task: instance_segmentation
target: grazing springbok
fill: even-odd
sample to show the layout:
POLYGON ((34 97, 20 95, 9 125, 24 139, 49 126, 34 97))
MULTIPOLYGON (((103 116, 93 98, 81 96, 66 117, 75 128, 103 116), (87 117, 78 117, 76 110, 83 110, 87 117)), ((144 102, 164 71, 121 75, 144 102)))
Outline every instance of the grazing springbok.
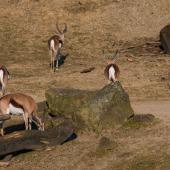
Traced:
MULTIPOLYGON (((26 130, 31 130, 31 123, 34 122, 38 128, 40 130, 44 130, 44 124, 40 118, 36 115, 37 106, 33 98, 27 95, 20 93, 15 93, 13 94, 8 94, 0 98, 0 115, 6 114, 10 115, 23 115, 26 130)), ((4 135, 3 128, 3 124, 2 126, 1 133, 2 137, 4 135)), ((3 123, 4 122, 0 122, 2 125, 3 123)))
POLYGON ((5 89, 9 79, 10 79, 10 74, 5 66, 1 65, 0 66, 0 92, 2 97, 5 93, 5 89))
POLYGON ((116 64, 115 63, 116 58, 118 57, 119 51, 117 50, 115 54, 114 53, 114 57, 113 55, 111 60, 110 58, 107 62, 107 65, 104 70, 104 74, 105 76, 109 81, 110 84, 110 81, 113 82, 119 81, 118 80, 120 72, 118 65, 116 64))
POLYGON ((55 66, 58 71, 59 63, 60 49, 63 47, 64 43, 64 35, 67 31, 67 25, 65 24, 64 23, 65 27, 62 32, 61 30, 60 30, 57 22, 56 25, 56 30, 55 35, 52 36, 48 41, 48 46, 51 58, 51 69, 54 73, 55 71, 55 66), (55 64, 55 58, 56 60, 56 67, 55 64))

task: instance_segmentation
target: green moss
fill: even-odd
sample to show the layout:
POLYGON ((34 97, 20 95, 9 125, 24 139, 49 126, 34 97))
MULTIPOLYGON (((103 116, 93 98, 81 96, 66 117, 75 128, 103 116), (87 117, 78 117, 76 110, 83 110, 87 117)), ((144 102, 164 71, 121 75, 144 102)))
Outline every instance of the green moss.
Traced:
POLYGON ((80 115, 79 115, 75 113, 72 114, 72 119, 74 123, 73 122, 76 132, 76 133, 81 131, 87 129, 87 126, 85 122, 80 115))
POLYGON ((151 126, 157 122, 157 121, 154 117, 153 115, 149 114, 145 114, 141 115, 135 115, 130 119, 123 124, 123 128, 130 129, 128 128, 133 129, 138 129, 146 127, 151 126))
POLYGON ((49 111, 57 115, 67 115, 67 116, 76 112, 77 112, 80 107, 81 106, 87 102, 90 98, 94 96, 95 92, 83 91, 71 89, 52 89, 48 91, 46 91, 46 97, 49 107, 50 110, 49 111))
POLYGON ((123 124, 127 118, 134 114, 133 109, 131 108, 129 99, 128 95, 124 90, 119 82, 115 82, 117 83, 110 84, 106 86, 100 90, 96 91, 87 91, 72 89, 51 89, 46 92, 46 98, 48 105, 49 109, 48 110, 52 115, 57 116, 63 116, 67 118, 71 118, 75 123, 79 129, 82 129, 88 127, 88 129, 93 131, 99 134, 103 129, 114 128, 123 124))

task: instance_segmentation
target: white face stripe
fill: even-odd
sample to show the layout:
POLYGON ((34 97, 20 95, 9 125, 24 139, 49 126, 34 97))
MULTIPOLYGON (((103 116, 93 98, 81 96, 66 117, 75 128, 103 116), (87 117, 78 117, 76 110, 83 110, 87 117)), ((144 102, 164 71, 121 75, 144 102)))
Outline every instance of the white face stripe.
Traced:
POLYGON ((13 105, 11 103, 9 104, 9 108, 7 109, 9 113, 6 114, 9 114, 10 113, 14 115, 21 115, 24 114, 24 110, 22 108, 18 108, 13 105), (9 109, 9 110, 8 109, 9 109))

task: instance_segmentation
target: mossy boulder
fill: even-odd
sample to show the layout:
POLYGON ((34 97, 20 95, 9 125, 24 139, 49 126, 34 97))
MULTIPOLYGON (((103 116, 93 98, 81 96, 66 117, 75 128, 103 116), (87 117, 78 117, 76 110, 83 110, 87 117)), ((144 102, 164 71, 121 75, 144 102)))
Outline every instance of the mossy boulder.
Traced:
POLYGON ((63 115, 67 117, 71 114, 75 112, 83 105, 95 95, 96 93, 95 91, 91 91, 72 89, 48 89, 45 94, 47 102, 48 108, 48 112, 52 114, 54 116, 63 116, 63 115))
POLYGON ((131 107, 128 94, 124 90, 119 82, 111 83, 111 84, 107 85, 100 90, 96 91, 88 91, 68 89, 51 89, 46 92, 46 98, 49 109, 49 112, 55 115, 63 116, 67 118, 71 118, 78 126, 80 128, 87 127, 95 131, 99 131, 103 129, 112 128, 122 125, 128 118, 134 115, 133 109, 131 107))

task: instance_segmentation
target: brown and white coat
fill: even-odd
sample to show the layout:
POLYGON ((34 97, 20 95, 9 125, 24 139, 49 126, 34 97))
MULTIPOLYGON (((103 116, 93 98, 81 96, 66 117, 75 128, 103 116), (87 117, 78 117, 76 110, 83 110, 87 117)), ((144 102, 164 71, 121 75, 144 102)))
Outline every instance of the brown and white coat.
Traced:
MULTIPOLYGON (((39 130, 44 130, 44 124, 43 124, 41 119, 36 115, 37 106, 33 98, 30 96, 20 93, 15 93, 13 94, 8 94, 0 98, 0 114, 5 114, 18 115, 22 115, 24 119, 25 125, 26 130, 30 129, 31 131, 31 125, 32 121, 37 125, 39 130)), ((2 128, 1 135, 3 135, 3 126, 2 128)), ((3 124, 3 122, 0 122, 1 123, 3 124)))
POLYGON ((10 74, 6 67, 2 65, 0 65, 0 88, 1 96, 5 94, 5 89, 9 79, 10 79, 10 74))
POLYGON ((56 23, 56 34, 51 37, 50 38, 48 41, 48 46, 51 58, 51 71, 52 69, 55 73, 55 66, 57 70, 59 66, 59 61, 60 49, 63 47, 64 43, 64 35, 67 31, 67 26, 65 23, 65 27, 63 31, 60 30, 58 26, 58 23, 56 23), (56 58, 56 67, 54 64, 56 58))
POLYGON ((118 80, 120 74, 120 70, 118 66, 115 62, 116 60, 119 56, 119 52, 120 51, 116 50, 115 54, 111 57, 112 58, 107 60, 107 64, 104 70, 104 74, 105 76, 109 81, 110 84, 110 81, 113 82, 119 81, 118 80))
POLYGON ((107 79, 112 82, 114 82, 118 81, 119 75, 120 75, 120 71, 118 65, 114 63, 111 63, 107 65, 104 71, 104 74, 107 79))

